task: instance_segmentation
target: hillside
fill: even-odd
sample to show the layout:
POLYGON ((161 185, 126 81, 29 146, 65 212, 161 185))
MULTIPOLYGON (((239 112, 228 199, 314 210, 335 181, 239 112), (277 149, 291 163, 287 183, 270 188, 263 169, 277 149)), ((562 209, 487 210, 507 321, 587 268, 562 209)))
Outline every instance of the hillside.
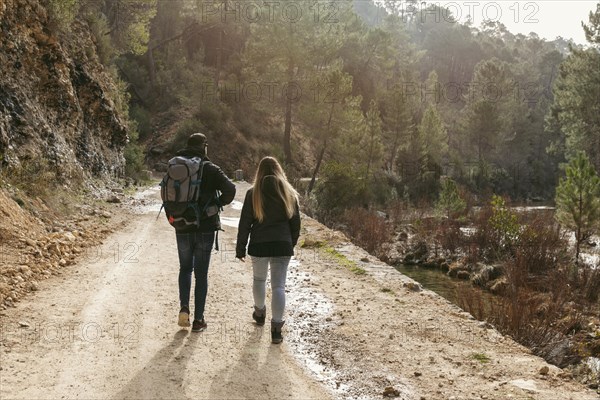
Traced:
POLYGON ((58 273, 90 244, 95 244, 118 224, 110 221, 109 205, 103 201, 123 191, 114 178, 123 173, 125 165, 123 151, 128 141, 128 119, 115 79, 100 62, 96 50, 96 42, 83 19, 75 20, 67 31, 60 31, 51 19, 46 8, 38 0, 9 0, 0 2, 0 166, 0 237, 2 254, 0 258, 0 308, 11 306, 27 292, 37 290, 38 281, 58 273))
POLYGON ((51 172, 58 181, 66 182, 88 176, 123 172, 124 160, 122 152, 128 140, 127 131, 127 117, 120 108, 116 84, 99 61, 95 51, 96 46, 88 27, 80 20, 74 21, 68 34, 52 31, 47 10, 36 0, 9 0, 1 2, 0 13, 2 25, 0 36, 0 141, 1 166, 4 174, 12 174, 14 170, 25 170, 40 173, 51 172))

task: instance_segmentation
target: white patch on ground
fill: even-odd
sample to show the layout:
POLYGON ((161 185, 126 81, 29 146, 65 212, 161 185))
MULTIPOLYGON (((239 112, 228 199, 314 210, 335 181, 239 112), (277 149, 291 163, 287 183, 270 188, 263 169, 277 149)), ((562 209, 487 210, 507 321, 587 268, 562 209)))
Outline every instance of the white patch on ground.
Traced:
POLYGON ((231 217, 227 217, 221 216, 220 220, 223 225, 231 227, 236 228, 239 226, 239 218, 231 217))
POLYGON ((592 266, 592 268, 597 268, 600 264, 600 254, 581 253, 580 256, 582 261, 587 264, 592 266))
POLYGON ((230 207, 235 210, 242 210, 243 204, 242 202, 235 200, 230 204, 230 207))
POLYGON ((460 231, 466 236, 471 236, 475 234, 477 230, 476 228, 472 227, 459 227, 460 231))
POLYGON ((289 264, 288 269, 291 268, 298 268, 300 265, 300 261, 298 260, 294 257, 292 257, 289 264))
POLYGON ((588 359, 587 357, 586 363, 592 371, 596 374, 600 374, 600 358, 593 357, 589 357, 588 359))
POLYGON ((511 207, 512 210, 519 212, 542 211, 547 210, 555 210, 555 207, 547 206, 519 206, 517 207, 511 207))
POLYGON ((134 194, 132 199, 129 205, 131 212, 135 214, 143 214, 154 213, 158 214, 161 209, 162 204, 159 193, 161 188, 157 185, 156 185, 134 194))
POLYGON ((512 385, 528 392, 538 392, 538 390, 535 381, 531 380, 516 379, 518 380, 514 380, 510 381, 511 386, 512 385))

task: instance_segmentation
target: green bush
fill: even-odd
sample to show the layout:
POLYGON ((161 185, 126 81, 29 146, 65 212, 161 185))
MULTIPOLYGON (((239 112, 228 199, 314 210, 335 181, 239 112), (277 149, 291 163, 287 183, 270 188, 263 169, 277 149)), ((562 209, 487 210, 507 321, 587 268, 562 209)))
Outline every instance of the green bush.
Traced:
POLYGON ((196 119, 186 119, 180 126, 170 143, 169 150, 173 153, 185 147, 187 140, 191 134, 205 131, 205 126, 200 120, 196 119))
POLYGON ((346 209, 357 206, 363 206, 368 204, 368 200, 364 181, 360 178, 360 174, 350 168, 345 164, 333 161, 324 165, 321 176, 315 191, 315 195, 318 205, 317 213, 324 214, 338 215, 346 209))
POLYGON ((447 178, 442 181, 442 189, 438 200, 435 205, 437 213, 450 219, 454 216, 463 212, 466 207, 466 202, 461 197, 456 183, 451 178, 447 178))
POLYGON ((133 122, 132 127, 129 132, 129 142, 124 149, 125 165, 125 172, 126 176, 133 178, 138 181, 145 181, 151 178, 144 173, 145 167, 145 159, 143 147, 138 144, 138 136, 139 136, 135 122, 133 122))
POLYGON ((377 171, 370 177, 366 185, 365 197, 364 201, 369 205, 375 205, 381 207, 385 207, 393 200, 397 197, 393 177, 383 172, 377 171))
POLYGON ((110 36, 105 33, 111 31, 106 17, 102 13, 96 12, 88 12, 85 17, 91 32, 93 36, 96 47, 96 53, 101 63, 105 66, 111 65, 115 56, 115 50, 110 38, 110 36))
POLYGON ((79 7, 79 0, 47 0, 46 7, 48 11, 50 29, 55 31, 58 30, 64 31, 68 30, 75 17, 77 14, 79 7))
POLYGON ((135 143, 129 143, 124 150, 124 156, 126 161, 125 170, 126 175, 130 177, 136 178, 140 178, 143 170, 144 170, 144 157, 143 148, 139 144, 135 143))
POLYGON ((504 199, 494 194, 491 201, 492 209, 492 214, 489 220, 489 224, 496 240, 494 242, 497 246, 497 250, 501 252, 510 252, 513 250, 513 246, 519 238, 521 227, 517 219, 517 215, 506 206, 504 199))
POLYGON ((210 102, 205 102, 200 105, 194 115, 196 119, 199 119, 209 132, 220 133, 227 131, 227 121, 230 121, 232 117, 232 112, 230 108, 223 104, 212 103, 210 102))
POLYGON ((136 121, 138 127, 139 137, 142 140, 150 136, 152 132, 151 115, 149 111, 142 107, 137 105, 133 105, 130 110, 130 117, 136 121))

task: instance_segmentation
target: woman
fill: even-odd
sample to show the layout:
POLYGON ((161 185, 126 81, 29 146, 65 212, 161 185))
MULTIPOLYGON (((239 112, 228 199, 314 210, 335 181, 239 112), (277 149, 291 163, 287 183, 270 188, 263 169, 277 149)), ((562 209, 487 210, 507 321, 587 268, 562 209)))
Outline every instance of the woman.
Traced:
POLYGON ((254 276, 253 285, 254 311, 252 316, 258 326, 264 325, 266 316, 266 307, 265 303, 266 281, 269 264, 271 271, 272 301, 271 337, 273 343, 281 343, 283 339, 281 330, 284 324, 283 316, 285 305, 285 283, 288 266, 300 233, 300 219, 297 192, 288 181, 282 167, 274 157, 265 157, 260 162, 256 172, 253 186, 246 194, 240 219, 235 257, 245 262, 247 244, 249 236, 248 254, 251 256, 254 276))

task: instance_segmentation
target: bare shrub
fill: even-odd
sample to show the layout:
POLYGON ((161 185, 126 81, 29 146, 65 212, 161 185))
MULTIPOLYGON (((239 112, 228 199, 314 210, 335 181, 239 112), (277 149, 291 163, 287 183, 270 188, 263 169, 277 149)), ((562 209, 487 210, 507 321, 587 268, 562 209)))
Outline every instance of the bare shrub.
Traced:
POLYGON ((600 268, 594 268, 588 266, 580 268, 579 285, 583 299, 591 303, 596 303, 600 298, 600 268))
POLYGON ((491 228, 489 224, 489 220, 492 214, 492 210, 491 206, 487 205, 474 212, 473 223, 474 232, 469 238, 466 251, 467 261, 472 262, 480 261, 489 258, 490 248, 493 241, 491 228))
POLYGON ((346 233, 361 247, 370 253, 378 256, 378 252, 381 248, 382 244, 388 242, 391 238, 392 234, 392 230, 385 218, 381 217, 375 212, 361 208, 353 208, 345 211, 342 217, 343 222, 346 228, 346 233))
POLYGON ((523 227, 515 246, 516 256, 523 267, 526 268, 528 273, 535 274, 543 274, 550 269, 556 268, 559 263, 566 261, 566 256, 567 242, 558 225, 553 222, 553 219, 542 215, 538 215, 530 219, 523 227))
POLYGON ((460 225, 457 221, 449 220, 445 219, 438 224, 436 228, 435 234, 435 238, 442 248, 443 249, 453 253, 459 248, 463 246, 465 242, 462 232, 460 230, 460 225))
POLYGON ((505 296, 491 296, 473 288, 461 291, 458 300, 459 306, 472 314, 476 318, 489 321, 501 332, 510 336, 520 343, 532 349, 536 355, 546 358, 548 361, 564 365, 577 361, 579 357, 575 349, 566 351, 560 358, 554 358, 553 351, 558 343, 579 330, 583 325, 583 310, 574 309, 571 297, 571 290, 567 276, 568 268, 558 268, 548 271, 548 277, 545 284, 548 291, 543 293, 531 288, 532 284, 523 257, 518 257, 504 264, 508 283, 505 296))
POLYGON ((399 225, 406 223, 410 221, 413 215, 413 211, 410 205, 407 201, 398 199, 393 201, 388 205, 387 210, 391 220, 394 224, 399 225))

